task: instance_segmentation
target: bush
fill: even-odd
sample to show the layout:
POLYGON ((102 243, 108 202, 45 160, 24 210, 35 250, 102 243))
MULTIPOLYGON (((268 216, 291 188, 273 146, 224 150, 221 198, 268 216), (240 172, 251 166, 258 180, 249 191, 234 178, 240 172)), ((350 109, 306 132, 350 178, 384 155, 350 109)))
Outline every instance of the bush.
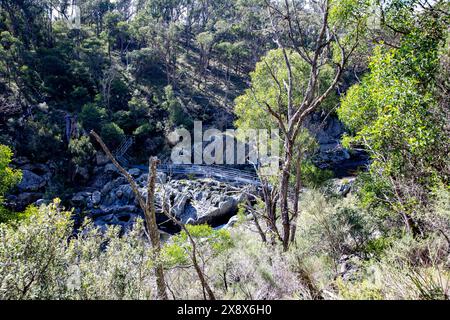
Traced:
POLYGON ((83 136, 78 139, 72 139, 69 144, 68 148, 70 153, 72 157, 72 162, 77 165, 80 166, 89 164, 90 160, 93 156, 95 154, 95 150, 88 136, 83 136))
POLYGON ((91 103, 83 106, 80 116, 83 126, 87 131, 94 130, 98 132, 100 130, 102 122, 106 119, 106 110, 96 105, 96 104, 91 103))
POLYGON ((7 191, 13 186, 19 182, 21 178, 21 172, 18 170, 12 169, 9 165, 12 159, 13 154, 10 148, 4 145, 0 145, 0 204, 1 202, 1 198, 5 193, 7 191))
POLYGON ((449 244, 442 236, 442 234, 435 234, 426 239, 415 239, 409 236, 398 239, 387 249, 383 253, 380 258, 370 260, 366 263, 366 267, 362 272, 363 276, 371 281, 371 287, 377 287, 383 299, 411 299, 415 300, 419 299, 423 300, 436 299, 449 299, 450 295, 450 272, 448 268, 449 251, 449 244))
POLYGON ((22 174, 19 170, 12 169, 9 165, 11 161, 13 155, 11 150, 8 146, 0 145, 0 223, 5 222, 9 220, 15 216, 15 214, 3 207, 3 197, 7 191, 15 185, 20 182, 22 174))
POLYGON ((118 125, 113 122, 111 123, 107 123, 101 127, 101 135, 104 141, 110 148, 114 148, 118 146, 122 141, 125 137, 125 133, 124 132, 118 125))
POLYGON ((310 161, 305 159, 302 164, 301 170, 302 180, 306 187, 316 188, 322 186, 325 182, 334 177, 334 173, 330 170, 322 169, 319 168, 310 161))
POLYGON ((192 120, 186 112, 183 107, 183 105, 180 99, 176 97, 174 92, 171 86, 166 86, 164 90, 165 90, 165 98, 164 96, 165 101, 163 103, 163 107, 168 111, 169 115, 169 125, 172 127, 183 126, 186 128, 190 128, 192 125, 192 120))
POLYGON ((141 220, 137 222, 133 230, 121 238, 117 228, 111 228, 103 234, 89 224, 84 225, 76 238, 72 236, 73 228, 69 212, 62 211, 57 201, 50 205, 32 209, 29 217, 12 225, 0 224, 0 262, 9 261, 0 265, 0 299, 148 299, 154 297, 152 267, 152 252, 143 239, 143 224, 141 220))
POLYGON ((299 207, 302 209, 298 223, 299 229, 297 233, 297 248, 304 251, 304 255, 315 255, 319 256, 324 255, 333 261, 336 267, 340 257, 345 254, 350 254, 362 248, 367 241, 374 230, 369 218, 367 214, 358 205, 357 199, 351 195, 346 198, 340 199, 327 199, 323 194, 318 191, 308 191, 302 198, 301 203, 299 207))

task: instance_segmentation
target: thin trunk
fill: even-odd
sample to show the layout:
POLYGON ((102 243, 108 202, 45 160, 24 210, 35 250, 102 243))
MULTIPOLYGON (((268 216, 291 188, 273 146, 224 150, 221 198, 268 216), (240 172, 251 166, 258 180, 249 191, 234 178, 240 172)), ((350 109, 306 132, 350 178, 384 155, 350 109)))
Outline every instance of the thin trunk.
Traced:
POLYGON ((289 245, 290 233, 290 224, 289 213, 288 198, 289 182, 291 165, 292 155, 292 148, 290 143, 287 140, 285 143, 285 154, 280 181, 280 210, 283 228, 283 250, 287 251, 289 245))
POLYGON ((149 174, 147 198, 146 201, 143 197, 140 192, 137 184, 130 174, 119 164, 103 141, 99 135, 92 130, 91 134, 99 144, 109 159, 128 181, 137 200, 141 208, 144 212, 146 222, 147 234, 148 235, 153 248, 156 254, 156 259, 155 274, 158 294, 158 298, 164 300, 168 299, 167 295, 163 269, 159 262, 160 245, 159 236, 158 228, 157 230, 154 202, 154 194, 156 175, 156 168, 157 160, 153 159, 150 159, 149 169, 150 168, 149 174))
POLYGON ((301 184, 301 156, 299 156, 296 163, 296 181, 294 193, 293 214, 291 222, 291 228, 290 241, 293 242, 295 241, 295 237, 297 226, 297 221, 299 213, 299 209, 298 204, 299 200, 299 196, 302 185, 301 184))
POLYGON ((164 276, 164 271, 159 259, 161 247, 160 242, 160 237, 156 221, 155 198, 155 183, 157 174, 156 172, 156 168, 158 161, 156 158, 149 158, 149 170, 147 190, 147 195, 146 210, 144 211, 147 228, 150 238, 152 246, 155 252, 156 264, 155 269, 158 297, 162 300, 166 300, 168 299, 166 290, 166 286, 164 276))

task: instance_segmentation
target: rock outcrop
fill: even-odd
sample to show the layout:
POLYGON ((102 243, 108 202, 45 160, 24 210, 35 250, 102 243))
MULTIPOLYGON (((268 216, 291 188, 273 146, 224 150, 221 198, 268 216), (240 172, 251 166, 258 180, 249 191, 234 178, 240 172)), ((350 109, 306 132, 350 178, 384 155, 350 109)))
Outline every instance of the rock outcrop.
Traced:
MULTIPOLYGON (((159 172, 157 177, 156 194, 157 222, 161 230, 171 233, 178 231, 178 227, 169 221, 162 211, 162 205, 163 201, 175 217, 184 223, 197 224, 207 223, 215 228, 229 223, 230 218, 234 216, 238 209, 238 205, 247 199, 246 193, 241 187, 237 187, 232 184, 216 181, 211 179, 179 180, 171 180, 163 173, 159 172)), ((125 178, 117 174, 111 178, 112 173, 118 173, 108 163, 102 170, 96 169, 98 173, 88 191, 84 191, 74 194, 71 200, 71 205, 77 208, 80 213, 93 220, 94 224, 103 229, 108 225, 118 225, 125 229, 131 228, 138 217, 143 217, 143 213, 130 186, 125 178)), ((130 169, 129 172, 135 179, 142 195, 146 197, 148 173, 143 173, 138 169, 130 169)))
POLYGON ((319 145, 319 149, 314 161, 317 166, 323 169, 329 169, 333 171, 337 177, 345 177, 353 174, 352 172, 365 166, 368 162, 368 158, 367 154, 361 151, 353 150, 349 151, 342 146, 341 141, 342 135, 346 132, 344 126, 336 116, 326 116, 325 114, 313 113, 306 121, 305 126, 316 139, 319 145))

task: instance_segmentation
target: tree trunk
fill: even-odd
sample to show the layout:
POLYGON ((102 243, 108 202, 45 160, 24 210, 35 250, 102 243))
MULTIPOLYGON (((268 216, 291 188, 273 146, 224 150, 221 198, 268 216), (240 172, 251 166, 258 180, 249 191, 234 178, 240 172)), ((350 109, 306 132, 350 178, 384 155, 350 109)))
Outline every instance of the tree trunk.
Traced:
POLYGON ((99 135, 92 130, 91 134, 100 145, 107 156, 127 180, 129 183, 141 208, 144 212, 146 223, 146 229, 152 246, 155 251, 155 258, 156 262, 155 267, 155 273, 157 288, 158 299, 167 300, 168 298, 166 290, 166 286, 164 276, 164 272, 159 260, 160 249, 159 233, 157 228, 154 201, 154 195, 156 175, 156 167, 157 161, 155 158, 151 158, 149 162, 149 173, 147 199, 146 200, 142 197, 137 184, 130 174, 119 164, 103 141, 99 135))
MULTIPOLYGON (((151 242, 152 246, 155 251, 155 256, 156 260, 158 260, 160 253, 161 248, 160 241, 160 237, 156 221, 155 203, 154 205, 155 197, 155 183, 157 174, 156 167, 158 162, 157 158, 149 158, 149 170, 147 190, 147 195, 146 210, 144 211, 147 228, 151 242)), ((163 300, 167 300, 168 299, 166 290, 166 286, 164 278, 164 272, 163 267, 160 262, 161 261, 156 261, 156 265, 155 269, 158 297, 163 300)))
POLYGON ((299 213, 299 209, 298 204, 299 200, 299 196, 302 185, 301 184, 301 165, 302 161, 301 160, 302 158, 300 154, 299 156, 296 163, 296 181, 294 193, 293 206, 293 215, 291 221, 291 228, 290 241, 293 242, 295 241, 295 237, 297 226, 297 221, 299 213))
POLYGON ((280 210, 283 228, 283 250, 287 251, 289 245, 290 233, 290 225, 289 212, 288 199, 289 181, 291 165, 292 155, 292 147, 288 140, 285 143, 285 154, 280 181, 280 210))

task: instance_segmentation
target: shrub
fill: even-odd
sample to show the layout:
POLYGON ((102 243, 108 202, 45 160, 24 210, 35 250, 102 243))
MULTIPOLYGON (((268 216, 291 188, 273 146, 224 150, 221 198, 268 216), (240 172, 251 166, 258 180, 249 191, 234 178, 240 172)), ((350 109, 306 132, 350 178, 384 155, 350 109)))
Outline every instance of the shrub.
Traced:
POLYGON ((113 122, 109 123, 107 123, 102 126, 101 131, 101 135, 106 144, 111 148, 117 147, 125 137, 124 131, 116 124, 113 122))
POLYGON ((82 136, 78 139, 72 139, 69 144, 68 149, 69 147, 69 153, 71 154, 73 163, 79 166, 86 165, 90 162, 89 161, 93 156, 95 152, 93 145, 92 145, 88 136, 82 136))
POLYGON ((336 266, 340 257, 344 254, 349 254, 361 248, 369 238, 373 230, 367 215, 358 205, 357 199, 353 196, 341 199, 332 199, 328 200, 323 194, 318 191, 308 191, 302 198, 300 208, 302 208, 298 224, 299 228, 296 241, 298 250, 303 250, 305 255, 315 255, 319 256, 324 255, 331 259, 336 266))
POLYGON ((13 155, 11 150, 8 146, 0 145, 0 223, 8 220, 12 218, 15 214, 3 207, 3 197, 8 190, 10 189, 21 180, 21 171, 13 169, 9 166, 13 155))
POLYGON ((99 131, 100 128, 102 123, 106 117, 106 111, 105 109, 98 106, 95 104, 91 103, 83 106, 80 116, 84 129, 88 131, 92 130, 99 131))
POLYGON ((192 120, 186 112, 180 99, 176 97, 174 92, 172 86, 166 86, 164 89, 165 94, 164 98, 163 107, 168 111, 169 115, 169 125, 173 127, 179 126, 183 126, 189 129, 192 125, 192 120))
POLYGON ((61 209, 57 200, 52 205, 30 209, 30 217, 10 225, 0 224, 0 261, 5 262, 0 264, 0 299, 147 299, 153 297, 152 252, 143 238, 143 221, 139 220, 132 231, 120 238, 118 228, 109 228, 105 233, 101 233, 89 223, 83 225, 78 235, 74 238, 70 212, 66 212, 61 209))

